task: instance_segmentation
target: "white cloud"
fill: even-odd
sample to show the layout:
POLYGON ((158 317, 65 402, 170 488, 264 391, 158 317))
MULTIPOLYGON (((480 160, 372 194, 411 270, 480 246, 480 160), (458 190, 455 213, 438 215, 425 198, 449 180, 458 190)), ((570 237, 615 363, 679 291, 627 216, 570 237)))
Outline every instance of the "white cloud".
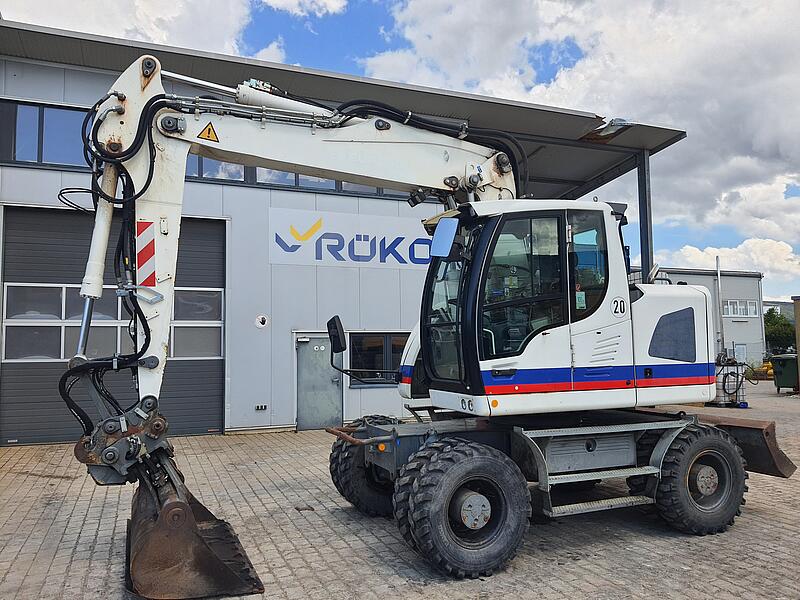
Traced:
POLYGON ((800 256, 794 253, 792 246, 785 242, 772 239, 753 238, 745 240, 736 247, 706 247, 702 249, 691 245, 686 245, 676 251, 658 251, 654 261, 663 266, 712 269, 716 269, 716 256, 720 257, 721 268, 725 270, 742 270, 762 272, 767 280, 773 283, 788 282, 800 279, 800 256))
POLYGON ((285 62, 286 55, 285 51, 283 38, 279 37, 268 45, 257 52, 254 56, 254 58, 267 61, 280 63, 285 62))
MULTIPOLYGON (((794 24, 800 16, 800 6, 791 0, 777 0, 772 2, 675 0, 670 2, 614 0, 567 2, 540 0, 509 0, 500 4, 489 0, 410 0, 394 5, 394 35, 405 40, 408 47, 376 54, 362 60, 367 75, 567 107, 686 129, 689 137, 652 159, 654 222, 685 226, 728 225, 745 237, 763 236, 800 244, 800 198, 784 200, 781 185, 799 180, 800 150, 800 76, 800 45, 794 24), (565 39, 573 39, 585 54, 573 67, 561 69, 553 81, 537 85, 533 68, 529 63, 531 50, 546 42, 557 45, 565 39)), ((634 202, 634 177, 611 186, 602 191, 602 198, 634 202)))
POLYGON ((222 11, 219 2, 214 0, 176 0, 168 3, 157 0, 135 0, 114 4, 112 17, 107 6, 88 0, 65 2, 32 2, 28 0, 4 0, 1 13, 5 19, 34 23, 40 25, 103 35, 232 54, 241 54, 240 35, 250 19, 250 0, 227 0, 222 11))
POLYGON ((329 14, 335 14, 344 11, 347 5, 347 0, 261 0, 262 3, 274 9, 285 11, 297 16, 306 16, 310 14, 320 17, 329 14))

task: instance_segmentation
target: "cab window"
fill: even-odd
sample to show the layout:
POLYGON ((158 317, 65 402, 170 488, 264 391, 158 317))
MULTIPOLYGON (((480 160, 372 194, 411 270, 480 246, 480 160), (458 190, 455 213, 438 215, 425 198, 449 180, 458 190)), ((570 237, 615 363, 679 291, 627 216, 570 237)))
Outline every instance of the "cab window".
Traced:
POLYGON ((503 224, 489 257, 482 297, 481 325, 482 357, 488 359, 519 354, 530 339, 543 330, 565 323, 564 290, 560 244, 560 219, 554 215, 542 217, 510 219, 503 224))
POLYGON ((603 213, 599 211, 568 211, 568 218, 572 236, 572 242, 569 248, 569 261, 571 284, 572 321, 575 322, 587 317, 599 307, 605 296, 608 285, 608 262, 603 213))

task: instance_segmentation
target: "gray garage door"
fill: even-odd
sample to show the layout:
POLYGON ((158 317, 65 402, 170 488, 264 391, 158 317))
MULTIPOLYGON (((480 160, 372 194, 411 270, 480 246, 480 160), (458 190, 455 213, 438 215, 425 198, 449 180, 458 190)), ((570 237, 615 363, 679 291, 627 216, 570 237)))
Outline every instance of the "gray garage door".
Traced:
MULTIPOLYGON (((5 207, 3 221, 3 262, 2 361, 0 365, 0 445, 77 440, 82 431, 57 394, 57 382, 76 346, 81 300, 78 293, 91 234, 92 218, 77 211, 5 207)), ((225 272, 225 223, 219 220, 183 219, 176 282, 176 294, 169 359, 167 363, 161 397, 162 410, 169 420, 171 432, 181 435, 222 432, 224 391, 223 327, 225 272)), ((97 306, 87 352, 96 356, 129 351, 130 343, 125 330, 127 320, 113 292, 110 244, 106 275, 107 288, 97 306)), ((105 376, 106 385, 124 404, 135 397, 128 371, 105 376)), ((81 391, 74 395, 94 419, 97 413, 81 391)), ((119 226, 116 222, 110 239, 115 240, 119 226)))

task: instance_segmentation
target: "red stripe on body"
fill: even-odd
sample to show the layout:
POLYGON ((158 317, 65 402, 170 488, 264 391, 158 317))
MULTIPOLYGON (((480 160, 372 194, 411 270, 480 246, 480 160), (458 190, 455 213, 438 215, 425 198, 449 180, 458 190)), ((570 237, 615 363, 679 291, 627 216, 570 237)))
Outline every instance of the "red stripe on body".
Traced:
POLYGON ((713 384, 717 381, 715 376, 699 376, 697 377, 660 378, 650 379, 639 379, 636 383, 637 387, 661 387, 672 386, 695 385, 704 385, 713 384))
POLYGON ((148 287, 154 287, 156 284, 156 275, 154 272, 149 275, 142 281, 141 281, 140 285, 148 287))
POLYGON ((530 384, 514 384, 485 386, 486 393, 499 395, 506 394, 511 394, 537 392, 571 391, 571 382, 556 382, 554 383, 530 384))
POLYGON ((412 378, 410 377, 404 377, 401 379, 401 383, 406 384, 411 384, 412 382, 412 378))
POLYGON ((534 384, 521 384, 491 385, 485 386, 485 393, 491 395, 497 395, 542 392, 567 391, 582 391, 620 389, 629 389, 634 387, 662 387, 692 385, 703 385, 714 384, 717 379, 713 376, 701 376, 699 377, 665 378, 637 380, 635 384, 633 380, 604 381, 594 382, 565 382, 534 384))
POLYGON ((574 382, 573 387, 574 390, 593 390, 620 389, 633 388, 634 384, 633 379, 627 380, 590 381, 574 382))

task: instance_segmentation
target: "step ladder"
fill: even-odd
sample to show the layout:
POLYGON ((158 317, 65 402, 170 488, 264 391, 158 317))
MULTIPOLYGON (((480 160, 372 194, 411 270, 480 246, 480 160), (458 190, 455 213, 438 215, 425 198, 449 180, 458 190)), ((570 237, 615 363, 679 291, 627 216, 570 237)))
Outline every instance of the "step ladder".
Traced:
MULTIPOLYGON (((654 499, 644 495, 614 497, 570 504, 554 506, 545 504, 542 512, 547 516, 552 517, 565 516, 627 507, 654 504, 654 499)), ((635 476, 650 476, 660 474, 658 467, 644 466, 640 467, 621 468, 598 471, 550 475, 548 481, 552 485, 585 481, 617 479, 635 476)))
POLYGON ((532 430, 517 429, 527 440, 535 455, 539 472, 544 468, 544 480, 534 484, 531 491, 541 498, 541 512, 548 517, 559 517, 622 508, 655 504, 654 493, 655 487, 651 484, 646 495, 628 495, 553 506, 551 495, 552 486, 587 481, 622 479, 637 476, 660 478, 660 468, 660 457, 654 464, 642 466, 606 467, 575 472, 563 472, 549 473, 541 443, 549 440, 576 437, 602 437, 608 435, 649 431, 664 431, 663 442, 658 444, 659 451, 665 451, 677 434, 686 426, 694 422, 691 418, 676 418, 634 423, 626 423, 532 430))

